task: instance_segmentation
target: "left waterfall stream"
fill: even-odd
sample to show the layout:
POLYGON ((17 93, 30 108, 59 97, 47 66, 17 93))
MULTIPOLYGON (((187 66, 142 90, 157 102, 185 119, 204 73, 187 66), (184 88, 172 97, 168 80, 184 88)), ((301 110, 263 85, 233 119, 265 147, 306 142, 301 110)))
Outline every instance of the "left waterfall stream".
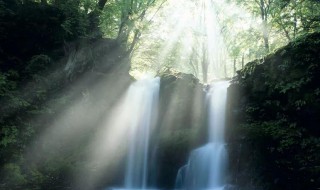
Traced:
POLYGON ((154 128, 157 118, 157 109, 159 96, 160 80, 159 76, 155 78, 149 77, 145 78, 132 83, 128 90, 125 102, 125 109, 129 109, 131 114, 129 123, 130 123, 128 130, 128 136, 125 140, 126 140, 128 145, 128 149, 126 157, 126 163, 123 187, 115 188, 106 188, 109 190, 118 190, 141 189, 148 189, 148 174, 149 170, 148 168, 151 163, 149 163, 150 147, 149 148, 150 137, 154 128))

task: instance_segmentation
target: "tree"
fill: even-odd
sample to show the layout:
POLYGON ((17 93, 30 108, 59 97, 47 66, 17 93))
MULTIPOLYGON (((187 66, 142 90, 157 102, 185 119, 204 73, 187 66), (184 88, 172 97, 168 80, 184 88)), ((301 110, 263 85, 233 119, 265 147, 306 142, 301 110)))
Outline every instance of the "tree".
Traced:
POLYGON ((236 1, 239 5, 243 5, 245 7, 250 11, 256 16, 260 16, 262 23, 261 29, 262 35, 264 42, 265 51, 268 53, 270 50, 269 38, 270 32, 270 27, 269 22, 270 18, 270 13, 273 8, 274 4, 275 1, 273 0, 236 0, 236 1))
POLYGON ((319 20, 320 13, 319 11, 320 7, 320 3, 315 1, 309 0, 282 0, 276 2, 276 6, 271 12, 272 18, 273 18, 272 22, 273 26, 282 30, 284 34, 288 41, 291 41, 296 38, 299 34, 310 31, 319 29, 319 24, 320 18, 319 20))

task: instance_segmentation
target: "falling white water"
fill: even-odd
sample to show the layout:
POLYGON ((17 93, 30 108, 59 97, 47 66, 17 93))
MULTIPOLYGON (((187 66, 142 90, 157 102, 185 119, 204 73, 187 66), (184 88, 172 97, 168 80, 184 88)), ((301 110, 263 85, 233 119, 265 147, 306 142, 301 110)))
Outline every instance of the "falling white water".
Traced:
POLYGON ((125 174, 125 181, 124 188, 129 189, 137 188, 142 189, 146 188, 147 183, 149 144, 150 133, 152 132, 153 125, 155 120, 157 103, 158 103, 158 99, 160 80, 157 76, 157 78, 148 78, 140 80, 132 84, 129 89, 127 97, 127 102, 130 108, 133 120, 131 122, 131 126, 128 138, 123 140, 128 140, 128 149, 127 164, 125 174))
POLYGON ((177 175, 176 182, 176 189, 205 189, 220 190, 224 189, 225 179, 225 170, 226 166, 227 152, 225 146, 224 137, 225 119, 227 88, 230 82, 224 81, 215 83, 211 87, 209 93, 207 94, 209 123, 208 129, 209 133, 209 142, 205 145, 192 151, 189 157, 188 163, 179 170, 177 175))

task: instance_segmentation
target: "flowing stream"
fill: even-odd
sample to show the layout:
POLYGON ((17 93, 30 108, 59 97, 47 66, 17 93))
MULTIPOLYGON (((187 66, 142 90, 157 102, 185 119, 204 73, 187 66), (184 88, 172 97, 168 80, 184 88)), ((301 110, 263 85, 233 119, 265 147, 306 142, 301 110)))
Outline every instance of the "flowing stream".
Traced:
POLYGON ((123 189, 145 189, 147 185, 149 158, 149 146, 150 136, 152 132, 156 120, 158 99, 159 99, 159 94, 160 78, 159 77, 155 78, 147 78, 137 81, 130 86, 128 92, 127 96, 129 100, 128 102, 131 115, 130 118, 134 118, 130 121, 131 125, 128 132, 129 134, 127 139, 123 139, 128 142, 128 146, 127 161, 125 170, 124 187, 123 189))
MULTIPOLYGON (((223 190, 225 185, 225 174, 227 159, 227 152, 225 146, 224 134, 227 91, 229 84, 227 81, 213 83, 207 95, 208 115, 208 143, 192 151, 189 156, 188 163, 179 169, 176 179, 175 189, 194 190, 210 189, 213 190, 223 190)), ((128 98, 130 98, 130 109, 132 114, 131 118, 135 118, 131 122, 128 138, 128 151, 123 190, 134 189, 147 189, 149 158, 150 153, 149 148, 150 135, 153 129, 156 120, 160 81, 160 78, 147 78, 136 82, 131 85, 128 91, 128 98)))
POLYGON ((176 179, 176 189, 198 190, 202 189, 223 190, 225 182, 225 172, 227 160, 227 152, 225 146, 224 134, 225 122, 225 117, 227 93, 227 89, 230 84, 226 80, 221 82, 217 82, 212 85, 207 95, 208 112, 209 124, 208 128, 209 142, 205 145, 192 151, 187 164, 179 169, 176 179))

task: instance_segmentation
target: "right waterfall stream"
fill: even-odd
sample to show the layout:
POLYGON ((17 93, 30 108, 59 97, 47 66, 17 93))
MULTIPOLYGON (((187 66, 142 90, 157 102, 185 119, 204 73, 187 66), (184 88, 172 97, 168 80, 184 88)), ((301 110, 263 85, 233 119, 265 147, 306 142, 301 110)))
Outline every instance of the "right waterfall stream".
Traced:
POLYGON ((209 142, 203 146, 192 151, 189 156, 188 163, 179 169, 176 179, 175 187, 176 189, 197 190, 202 189, 223 190, 225 185, 225 179, 227 159, 227 154, 224 136, 226 112, 227 89, 229 85, 229 81, 219 81, 221 82, 216 82, 210 85, 210 89, 207 94, 208 114, 208 136, 209 142))

